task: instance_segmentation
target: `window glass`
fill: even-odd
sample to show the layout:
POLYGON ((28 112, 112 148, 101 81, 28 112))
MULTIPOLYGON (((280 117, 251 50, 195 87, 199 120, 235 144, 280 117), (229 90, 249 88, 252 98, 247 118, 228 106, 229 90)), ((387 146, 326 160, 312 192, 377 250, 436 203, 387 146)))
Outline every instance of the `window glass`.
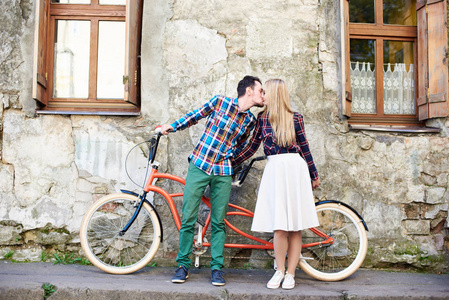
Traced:
POLYGON ((375 41, 366 39, 350 39, 350 68, 351 86, 352 98, 351 111, 354 113, 376 113, 376 83, 375 60, 375 41))
POLYGON ((383 0, 383 20, 384 24, 404 25, 415 26, 417 25, 416 8, 416 0, 383 0))
POLYGON ((125 65, 124 56, 125 58, 125 22, 101 21, 99 23, 99 37, 98 60, 97 93, 97 98, 108 99, 123 99, 124 95, 123 77, 125 65))
POLYGON ((100 0, 99 3, 101 5, 126 5, 126 0, 100 0))
POLYGON ((414 67, 413 63, 414 59, 414 51, 413 42, 389 41, 384 41, 384 114, 415 114, 415 102, 414 79, 414 67))
POLYGON ((375 11, 374 0, 351 0, 349 3, 349 21, 353 23, 375 23, 375 11))
POLYGON ((57 20, 55 27, 55 36, 54 80, 53 98, 88 98, 89 80, 89 64, 90 42, 90 21, 57 20))
POLYGON ((51 3, 69 4, 90 4, 91 2, 91 0, 52 0, 51 3))

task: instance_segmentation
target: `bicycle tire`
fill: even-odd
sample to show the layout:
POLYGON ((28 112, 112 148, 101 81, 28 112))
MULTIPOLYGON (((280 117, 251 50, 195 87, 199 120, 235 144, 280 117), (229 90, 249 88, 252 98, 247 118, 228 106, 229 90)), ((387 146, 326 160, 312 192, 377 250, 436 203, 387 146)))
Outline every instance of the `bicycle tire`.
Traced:
POLYGON ((139 202, 139 198, 133 195, 122 193, 117 193, 106 196, 100 199, 91 206, 83 218, 80 230, 80 237, 81 245, 85 255, 91 263, 103 271, 113 274, 129 274, 141 269, 149 263, 155 255, 160 245, 161 239, 161 226, 157 215, 153 208, 147 203, 144 203, 136 219, 132 225, 124 235, 120 236, 119 233, 131 218, 139 202))
MULTIPOLYGON (((324 203, 316 206, 320 226, 316 228, 333 238, 335 242, 331 245, 303 248, 302 255, 305 258, 300 258, 299 265, 303 271, 313 278, 324 281, 337 281, 342 280, 350 276, 360 267, 364 260, 366 255, 368 242, 366 230, 359 217, 350 209, 337 203, 324 203)), ((309 230, 302 231, 303 243, 308 243, 322 241, 322 239, 309 230)))

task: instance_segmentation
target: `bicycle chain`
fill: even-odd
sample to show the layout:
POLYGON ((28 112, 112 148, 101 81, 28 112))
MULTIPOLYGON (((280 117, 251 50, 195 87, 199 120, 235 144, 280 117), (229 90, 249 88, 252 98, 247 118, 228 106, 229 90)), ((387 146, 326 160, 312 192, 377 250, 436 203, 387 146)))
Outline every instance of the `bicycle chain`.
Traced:
MULTIPOLYGON (((268 257, 256 257, 258 258, 253 257, 235 256, 224 256, 224 258, 235 259, 248 259, 267 260, 271 260, 275 258, 273 257, 272 257, 268 254, 267 253, 268 257)), ((241 235, 235 234, 228 234, 225 236, 230 237, 242 237, 241 235)), ((201 254, 200 257, 211 258, 211 255, 209 255, 201 254)), ((251 249, 254 250, 262 250, 263 252, 263 249, 251 249)), ((210 234, 209 237, 210 239, 210 234)))

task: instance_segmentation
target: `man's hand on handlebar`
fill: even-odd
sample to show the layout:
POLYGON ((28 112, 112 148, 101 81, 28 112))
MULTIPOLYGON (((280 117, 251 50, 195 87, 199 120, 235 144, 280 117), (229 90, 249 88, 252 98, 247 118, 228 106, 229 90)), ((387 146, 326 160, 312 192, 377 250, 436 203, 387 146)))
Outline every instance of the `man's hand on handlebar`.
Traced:
POLYGON ((172 126, 167 124, 163 124, 160 128, 160 132, 164 135, 168 135, 169 133, 174 131, 173 127, 172 126))

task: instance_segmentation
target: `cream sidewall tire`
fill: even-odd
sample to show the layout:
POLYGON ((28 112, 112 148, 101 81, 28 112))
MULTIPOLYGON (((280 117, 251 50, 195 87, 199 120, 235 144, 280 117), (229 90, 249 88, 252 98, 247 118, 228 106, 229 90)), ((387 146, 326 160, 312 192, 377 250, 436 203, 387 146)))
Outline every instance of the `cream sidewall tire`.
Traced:
POLYGON ((133 195, 122 193, 116 193, 104 197, 95 202, 89 209, 83 218, 80 229, 80 242, 85 255, 93 265, 105 272, 113 274, 129 274, 141 269, 151 261, 155 255, 160 245, 161 227, 157 215, 150 205, 144 202, 142 209, 146 209, 149 213, 154 227, 154 235, 155 239, 149 251, 146 255, 144 259, 136 264, 129 267, 115 267, 107 265, 100 261, 92 252, 89 246, 87 238, 87 226, 92 215, 96 210, 99 207, 105 203, 116 198, 125 199, 132 201, 139 201, 138 197, 133 195))
POLYGON ((331 274, 318 271, 312 267, 304 260, 300 259, 299 264, 302 270, 310 276, 316 279, 324 281, 339 281, 345 279, 351 275, 360 267, 364 260, 367 252, 368 243, 367 234, 364 226, 360 219, 353 211, 346 207, 342 205, 335 203, 326 203, 317 206, 317 211, 323 209, 329 209, 342 212, 344 214, 349 217, 357 224, 357 228, 360 236, 360 243, 359 252, 356 258, 352 264, 347 268, 337 273, 331 273, 331 274))

